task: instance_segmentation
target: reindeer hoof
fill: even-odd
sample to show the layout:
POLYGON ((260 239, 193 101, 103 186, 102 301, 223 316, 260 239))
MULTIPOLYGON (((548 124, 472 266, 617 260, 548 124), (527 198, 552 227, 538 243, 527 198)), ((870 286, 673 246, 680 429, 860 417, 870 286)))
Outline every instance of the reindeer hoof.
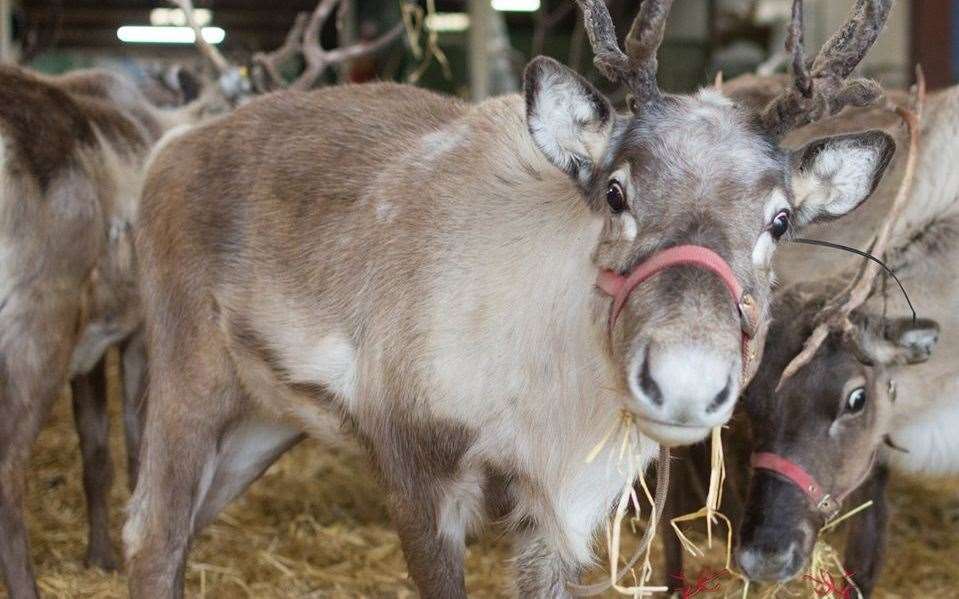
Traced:
POLYGON ((105 550, 89 550, 84 561, 85 568, 97 568, 108 572, 112 572, 118 570, 118 562, 112 548, 108 548, 105 550))

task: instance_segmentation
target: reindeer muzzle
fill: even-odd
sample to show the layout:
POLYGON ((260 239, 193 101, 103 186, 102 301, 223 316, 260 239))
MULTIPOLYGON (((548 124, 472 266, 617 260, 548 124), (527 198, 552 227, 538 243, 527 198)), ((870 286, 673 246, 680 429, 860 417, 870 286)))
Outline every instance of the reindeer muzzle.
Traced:
POLYGON ((630 272, 624 275, 608 270, 602 270, 597 277, 597 287, 606 294, 613 298, 608 320, 608 330, 611 337, 616 322, 633 290, 646 280, 667 269, 680 266, 693 266, 713 273, 721 280, 728 291, 739 314, 742 332, 743 373, 744 383, 751 375, 754 370, 751 366, 752 357, 755 353, 750 346, 760 327, 759 309, 752 295, 744 291, 728 262, 712 249, 696 245, 681 245, 662 250, 634 267, 630 272))

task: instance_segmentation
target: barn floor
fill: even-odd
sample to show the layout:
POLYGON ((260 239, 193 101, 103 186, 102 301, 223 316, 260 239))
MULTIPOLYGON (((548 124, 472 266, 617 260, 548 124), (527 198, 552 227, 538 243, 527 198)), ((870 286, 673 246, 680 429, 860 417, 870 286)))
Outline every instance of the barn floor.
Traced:
MULTIPOLYGON (((414 597, 396 536, 391 529, 380 492, 362 457, 332 454, 311 443, 304 443, 287 454, 200 536, 191 553, 187 573, 188 595, 222 598, 249 597, 266 598, 293 597, 339 598, 354 597, 414 597)), ((60 400, 35 448, 29 482, 28 521, 40 590, 47 596, 77 598, 126 597, 123 574, 83 569, 86 529, 77 445, 68 401, 60 400)), ((952 598, 959 595, 959 481, 924 482, 899 480, 893 492, 894 517, 888 563, 876 597, 880 599, 952 598)), ((510 576, 507 541, 489 536, 469 548, 467 585, 473 598, 506 597, 510 576)), ((118 546, 123 506, 127 496, 120 427, 116 418, 112 424, 113 450, 118 473, 113 492, 114 538, 118 546)), ((700 596, 742 597, 738 584, 726 580, 722 592, 702 592, 700 596)), ((816 597, 809 589, 797 594, 780 596, 816 597)), ((716 565, 721 551, 717 548, 709 565, 716 565)), ((765 596, 757 590, 750 597, 765 596)), ((110 402, 116 404, 115 388, 110 402)))

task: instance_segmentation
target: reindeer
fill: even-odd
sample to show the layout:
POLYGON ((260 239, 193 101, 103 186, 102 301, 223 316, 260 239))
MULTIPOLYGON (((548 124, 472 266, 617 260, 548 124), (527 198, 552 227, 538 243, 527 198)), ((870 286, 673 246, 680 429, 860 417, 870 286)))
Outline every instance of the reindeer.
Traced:
MULTIPOLYGON (((0 310, 0 533, 6 541, 0 548, 3 575, 12 597, 33 597, 37 594, 29 558, 29 548, 22 516, 22 503, 29 450, 64 383, 70 381, 84 469, 84 487, 88 508, 89 537, 86 564, 111 570, 117 566, 109 533, 108 497, 114 475, 109 453, 104 356, 109 346, 121 347, 128 477, 132 487, 138 476, 140 431, 144 413, 142 388, 146 368, 131 227, 135 217, 145 163, 160 138, 244 102, 257 90, 238 67, 231 64, 197 33, 199 49, 218 71, 218 84, 208 86, 190 103, 172 110, 158 110, 133 83, 105 70, 82 70, 51 78, 8 67, 1 70, 0 151, 0 310)), ((292 56, 295 40, 318 33, 335 4, 329 0, 319 3, 310 19, 301 16, 282 49, 256 56, 258 80, 279 87, 278 68, 292 56)), ((294 84, 309 87, 332 65, 379 49, 397 38, 403 25, 396 26, 379 39, 329 51, 302 47, 308 69, 294 84)), ((195 28, 190 0, 175 2, 183 8, 195 28)), ((183 70, 169 71, 177 86, 186 80, 183 70)))
MULTIPOLYGON (((892 291, 875 286, 867 304, 853 313, 857 329, 867 331, 859 343, 834 331, 814 356, 776 391, 758 375, 744 401, 754 432, 763 431, 755 445, 756 451, 772 451, 801 466, 836 499, 855 491, 858 502, 870 498, 874 504, 851 524, 845 564, 865 597, 870 596, 882 563, 887 516, 885 489, 890 470, 924 474, 956 474, 956 450, 945 432, 955 420, 955 291, 947 282, 955 278, 957 184, 951 177, 959 88, 952 88, 931 97, 924 122, 914 191, 893 231, 885 258, 911 294, 923 318, 913 322, 904 302, 893 297, 892 291), (783 435, 783 416, 790 410, 791 435, 783 435), (943 347, 932 353, 941 329, 943 347), (799 448, 798 439, 820 439, 799 448)), ((754 472, 741 533, 739 562, 751 576, 764 580, 783 580, 807 563, 816 522, 822 517, 786 477, 759 466, 754 472), (777 510, 768 508, 776 500, 777 510)), ((790 340, 771 372, 782 370, 791 349, 792 356, 819 320, 825 292, 847 262, 825 269, 796 271, 788 309, 796 324, 784 325, 790 340)), ((821 230, 825 240, 866 248, 868 241, 858 224, 821 230)), ((863 218, 875 222, 891 195, 882 192, 863 218)), ((863 114, 858 122, 877 122, 877 115, 863 114)), ((821 265, 822 258, 811 258, 811 265, 821 265)))
POLYGON ((286 91, 252 100, 229 115, 176 137, 156 154, 145 183, 136 237, 150 366, 141 473, 123 532, 132 597, 181 596, 189 541, 274 461, 307 434, 321 438, 342 424, 365 444, 382 479, 412 579, 424 597, 464 597, 464 538, 490 517, 508 525, 516 536, 517 591, 524 597, 568 597, 593 557, 592 542, 612 504, 662 447, 696 442, 727 420, 765 338, 774 248, 787 230, 851 212, 871 195, 895 149, 891 136, 875 131, 820 140, 792 154, 777 145, 788 130, 852 104, 869 105, 881 91, 875 83, 847 78, 882 30, 891 2, 861 1, 847 26, 824 49, 799 84, 756 113, 709 89, 686 97, 662 94, 656 84, 657 56, 671 1, 645 0, 621 49, 604 3, 578 0, 600 71, 631 91, 630 114, 619 114, 589 82, 552 59, 538 57, 525 68, 523 93, 473 105, 396 83, 344 86, 305 93, 286 91), (635 462, 609 467, 617 450, 600 443, 626 412, 640 432, 635 462))
POLYGON ((160 112, 143 97, 136 86, 118 75, 99 70, 79 71, 56 77, 45 77, 17 68, 3 66, 0 70, 0 348, 0 537, 0 564, 9 593, 18 599, 37 596, 21 509, 30 449, 63 385, 70 381, 83 465, 89 529, 86 564, 112 570, 117 565, 109 535, 108 497, 113 477, 108 441, 104 357, 108 348, 118 344, 122 348, 128 464, 132 482, 136 476, 144 362, 142 340, 136 335, 141 323, 131 227, 137 207, 144 164, 152 146, 167 129, 194 120, 207 104, 160 112))
MULTIPOLYGON (((893 287, 867 282, 868 302, 852 311, 848 331, 830 329, 822 344, 785 381, 782 376, 828 313, 829 301, 862 266, 809 246, 787 246, 776 259, 789 284, 775 294, 763 365, 741 399, 743 412, 733 428, 730 453, 753 470, 746 505, 728 504, 740 526, 736 559, 744 573, 754 580, 784 583, 807 569, 819 530, 830 516, 871 499, 873 505, 850 522, 844 564, 863 597, 870 597, 881 570, 888 514, 885 492, 890 470, 942 475, 957 472, 947 429, 955 419, 954 319, 956 299, 948 282, 955 277, 957 198, 959 187, 951 175, 956 152, 954 140, 959 106, 959 86, 931 96, 924 112, 913 186, 900 217, 890 224, 890 205, 909 169, 905 163, 894 166, 858 219, 811 229, 815 238, 865 249, 880 225, 890 228, 888 249, 878 250, 909 291, 923 317, 913 320, 907 303, 894 297, 893 287), (933 352, 937 343, 947 346, 933 352)), ((792 135, 796 144, 829 132, 835 134, 877 127, 895 133, 898 118, 886 108, 845 112, 842 118, 827 119, 792 135)), ((667 571, 679 572, 678 544, 668 539, 672 556, 667 571)), ((733 86, 744 93, 756 93, 751 81, 733 86)))

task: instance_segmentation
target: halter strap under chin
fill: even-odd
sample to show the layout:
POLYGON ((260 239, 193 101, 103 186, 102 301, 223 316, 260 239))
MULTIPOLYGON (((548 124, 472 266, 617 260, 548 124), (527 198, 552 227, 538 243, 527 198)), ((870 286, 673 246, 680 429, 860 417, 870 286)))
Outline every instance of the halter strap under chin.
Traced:
POLYGON ((861 478, 846 491, 836 496, 827 493, 821 484, 807 471, 801 466, 792 460, 771 452, 759 452, 753 454, 751 458, 751 465, 753 469, 766 470, 777 474, 797 486, 810 501, 817 511, 821 513, 827 521, 835 517, 838 513, 845 498, 861 485, 871 472, 876 456, 875 452, 861 478))

